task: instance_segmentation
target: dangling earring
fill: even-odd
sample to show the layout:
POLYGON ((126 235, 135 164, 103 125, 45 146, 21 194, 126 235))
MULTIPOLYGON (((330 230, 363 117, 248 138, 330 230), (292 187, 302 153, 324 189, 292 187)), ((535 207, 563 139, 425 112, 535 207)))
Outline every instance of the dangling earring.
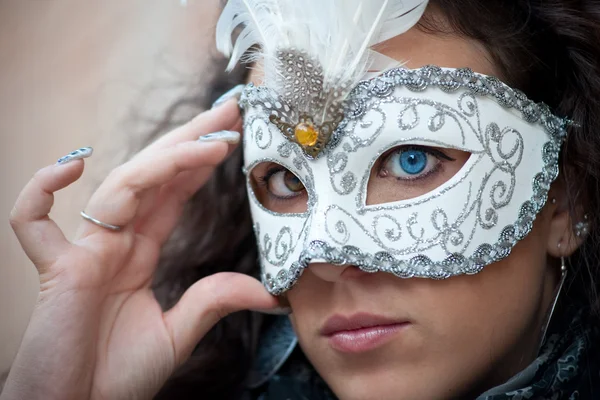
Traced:
MULTIPOLYGON (((561 256, 561 276, 551 308, 543 326, 542 335, 541 340, 539 344, 538 353, 544 343, 545 339, 546 339, 547 331, 551 321, 557 302, 560 295, 568 272, 565 261, 565 257, 561 256)), ((560 251, 561 244, 559 241, 558 247, 560 251)))

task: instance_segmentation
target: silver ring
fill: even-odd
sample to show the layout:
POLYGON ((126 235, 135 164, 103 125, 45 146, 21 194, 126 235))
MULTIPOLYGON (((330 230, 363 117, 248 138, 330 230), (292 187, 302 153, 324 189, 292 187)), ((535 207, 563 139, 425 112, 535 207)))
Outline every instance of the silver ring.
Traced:
POLYGON ((90 216, 83 211, 81 211, 80 214, 83 218, 101 227, 114 231, 119 231, 123 228, 121 226, 113 225, 102 222, 90 216))

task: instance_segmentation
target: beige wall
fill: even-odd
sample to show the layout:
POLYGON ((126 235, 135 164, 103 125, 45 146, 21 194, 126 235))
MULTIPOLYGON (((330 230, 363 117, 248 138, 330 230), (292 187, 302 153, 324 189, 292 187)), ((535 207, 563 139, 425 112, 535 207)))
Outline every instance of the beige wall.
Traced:
POLYGON ((51 214, 68 235, 72 235, 79 221, 78 213, 84 206, 95 184, 124 153, 123 145, 145 129, 130 116, 135 113, 154 117, 193 83, 208 59, 207 48, 213 44, 213 29, 218 0, 188 0, 183 8, 178 0, 54 0, 50 1, 0 0, 0 172, 0 371, 7 369, 16 352, 37 295, 38 287, 36 271, 23 253, 8 224, 8 215, 20 190, 35 171, 77 147, 94 146, 95 154, 86 164, 87 168, 83 178, 57 195, 55 206, 51 214))

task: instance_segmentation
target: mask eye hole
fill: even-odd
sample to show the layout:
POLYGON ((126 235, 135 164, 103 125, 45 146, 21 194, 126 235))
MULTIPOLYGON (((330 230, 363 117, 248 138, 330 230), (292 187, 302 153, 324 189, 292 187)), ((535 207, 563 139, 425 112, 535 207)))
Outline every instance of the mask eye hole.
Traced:
POLYGON ((252 189, 258 201, 267 209, 274 212, 283 213, 304 213, 307 209, 307 203, 308 197, 305 186, 300 178, 282 165, 272 162, 264 162, 255 166, 250 172, 250 180, 252 189))
POLYGON ((367 189, 367 205, 381 204, 410 199, 423 195, 437 188, 452 178, 465 164, 470 157, 470 153, 454 149, 442 148, 418 145, 403 145, 392 149, 383 154, 375 163, 372 168, 367 189))

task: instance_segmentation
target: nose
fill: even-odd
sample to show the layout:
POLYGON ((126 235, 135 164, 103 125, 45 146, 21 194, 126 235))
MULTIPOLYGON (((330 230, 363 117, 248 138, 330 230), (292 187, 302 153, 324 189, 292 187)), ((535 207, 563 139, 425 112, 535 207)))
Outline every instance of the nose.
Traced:
POLYGON ((335 265, 324 263, 314 263, 309 265, 308 270, 307 270, 318 278, 324 281, 332 283, 358 279, 370 273, 361 270, 357 267, 352 265, 335 265))

